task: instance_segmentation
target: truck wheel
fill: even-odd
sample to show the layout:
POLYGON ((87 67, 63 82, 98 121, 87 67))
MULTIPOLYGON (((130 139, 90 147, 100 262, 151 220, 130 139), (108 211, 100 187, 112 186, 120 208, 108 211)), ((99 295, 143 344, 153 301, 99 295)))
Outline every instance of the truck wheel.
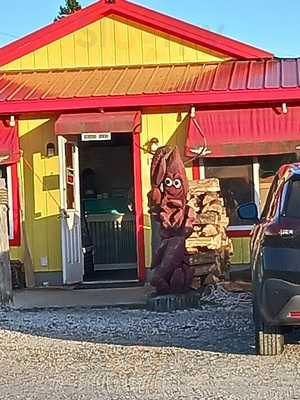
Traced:
POLYGON ((269 326, 265 324, 261 323, 260 326, 256 326, 255 332, 256 346, 256 354, 264 356, 272 356, 279 355, 283 352, 284 348, 284 336, 281 331, 280 327, 269 326))

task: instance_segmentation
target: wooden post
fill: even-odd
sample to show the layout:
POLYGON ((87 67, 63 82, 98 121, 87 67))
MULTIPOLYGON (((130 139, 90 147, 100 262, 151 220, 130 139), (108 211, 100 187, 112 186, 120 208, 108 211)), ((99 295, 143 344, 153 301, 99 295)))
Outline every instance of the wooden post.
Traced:
POLYGON ((9 253, 9 245, 8 222, 7 214, 8 208, 8 194, 6 186, 4 179, 0 179, 0 305, 9 305, 12 301, 12 286, 11 273, 9 253))

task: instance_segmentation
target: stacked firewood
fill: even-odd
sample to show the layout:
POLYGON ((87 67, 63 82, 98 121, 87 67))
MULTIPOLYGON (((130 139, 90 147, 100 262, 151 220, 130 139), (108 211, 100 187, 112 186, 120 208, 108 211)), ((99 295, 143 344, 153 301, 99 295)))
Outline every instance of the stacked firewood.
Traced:
POLYGON ((211 284, 215 284, 224 278, 227 269, 229 265, 229 259, 232 252, 232 244, 226 233, 226 229, 229 223, 224 204, 224 200, 220 193, 220 185, 218 179, 213 178, 190 182, 189 198, 188 205, 193 208, 196 214, 192 235, 186 241, 186 249, 188 257, 188 263, 194 270, 194 278, 192 286, 195 289, 211 284))

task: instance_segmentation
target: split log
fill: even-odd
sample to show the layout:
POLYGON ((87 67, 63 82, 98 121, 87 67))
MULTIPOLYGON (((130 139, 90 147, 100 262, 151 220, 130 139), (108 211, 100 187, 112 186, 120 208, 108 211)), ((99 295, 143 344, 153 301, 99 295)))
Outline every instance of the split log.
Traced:
MULTIPOLYGON (((199 237, 199 233, 195 231, 190 235, 189 239, 191 240, 192 239, 198 239, 199 237)), ((201 229, 200 230, 201 232, 201 229)))
POLYGON ((218 193, 211 192, 213 193, 209 193, 205 194, 202 200, 202 206, 204 206, 214 201, 219 199, 219 197, 218 193))
POLYGON ((205 280, 204 282, 204 286, 213 285, 215 285, 220 282, 220 279, 213 274, 209 274, 205 280))
POLYGON ((203 213, 196 215, 195 222, 195 224, 204 225, 212 224, 213 225, 218 224, 219 218, 219 216, 214 212, 206 212, 208 213, 203 213))
POLYGON ((204 264, 208 264, 215 263, 218 256, 218 253, 215 251, 208 251, 204 252, 196 252, 198 253, 188 258, 188 262, 190 266, 194 266, 204 264))
POLYGON ((215 225, 209 224, 204 227, 201 232, 201 236, 208 237, 215 237, 219 232, 216 226, 215 225))
POLYGON ((224 209, 223 205, 219 201, 215 201, 212 203, 210 203, 205 206, 202 211, 204 213, 210 212, 214 212, 220 215, 223 215, 224 209))
POLYGON ((216 192, 220 192, 220 187, 219 180, 216 178, 213 178, 209 179, 191 181, 189 182, 190 192, 192 195, 196 193, 216 192))
POLYGON ((187 205, 193 209, 196 213, 200 211, 200 208, 198 204, 196 199, 194 198, 190 200, 189 200, 187 204, 187 205))
POLYGON ((186 245, 186 251, 188 255, 194 255, 198 253, 198 248, 196 247, 186 245))
POLYGON ((215 275, 219 275, 219 267, 217 264, 213 263, 214 264, 204 264, 200 266, 195 266, 193 267, 194 271, 194 276, 197 277, 205 276, 211 273, 214 273, 215 275))
POLYGON ((221 248, 222 238, 220 234, 216 235, 218 236, 212 237, 207 237, 191 238, 187 239, 187 243, 188 247, 202 247, 214 250, 221 248))
POLYGON ((223 227, 227 227, 229 224, 229 218, 226 216, 225 215, 221 215, 219 219, 218 224, 223 227))

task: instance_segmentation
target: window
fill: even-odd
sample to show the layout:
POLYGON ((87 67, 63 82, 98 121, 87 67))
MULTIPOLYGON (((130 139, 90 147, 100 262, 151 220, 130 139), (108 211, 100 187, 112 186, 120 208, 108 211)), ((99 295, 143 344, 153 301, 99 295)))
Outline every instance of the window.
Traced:
POLYGON ((74 160, 73 156, 74 150, 74 146, 73 144, 69 142, 65 144, 66 164, 66 175, 67 197, 67 209, 75 209, 75 185, 74 164, 74 160))
POLYGON ((230 225, 237 226, 245 225, 245 222, 240 220, 237 213, 238 206, 242 204, 255 201, 253 173, 253 163, 252 158, 244 157, 239 158, 217 159, 205 160, 205 174, 207 178, 219 178, 220 182, 222 196, 223 196, 228 216, 230 220, 230 225))
POLYGON ((272 201, 275 199, 275 194, 277 190, 279 178, 278 179, 278 175, 276 175, 272 183, 271 184, 269 191, 267 194, 267 195, 264 207, 261 215, 261 219, 266 219, 270 213, 272 201))
POLYGON ((296 161, 296 153, 288 153, 290 154, 272 155, 262 156, 258 158, 258 160, 260 167, 259 177, 260 195, 260 202, 261 208, 264 208, 271 185, 273 181, 275 175, 280 167, 284 164, 292 163, 296 161))
POLYGON ((283 212, 284 216, 291 218, 300 218, 300 206, 299 208, 300 200, 300 180, 294 180, 289 183, 288 193, 286 203, 284 207, 284 211, 283 212))

